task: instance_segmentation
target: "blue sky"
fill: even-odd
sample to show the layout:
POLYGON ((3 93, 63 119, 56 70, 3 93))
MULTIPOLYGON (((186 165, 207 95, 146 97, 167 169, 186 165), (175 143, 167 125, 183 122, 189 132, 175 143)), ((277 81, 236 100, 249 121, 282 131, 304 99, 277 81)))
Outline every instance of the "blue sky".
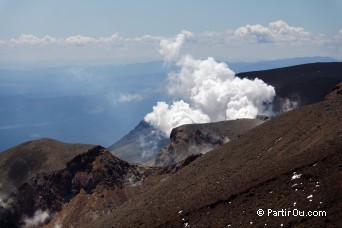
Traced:
MULTIPOLYGON (((96 39, 110 37, 114 34, 123 39, 132 39, 149 36, 163 38, 175 36, 183 30, 187 30, 195 34, 195 40, 206 32, 217 33, 224 34, 228 31, 233 32, 248 25, 261 25, 268 29, 271 22, 284 21, 289 28, 302 28, 304 32, 311 33, 306 39, 314 38, 315 42, 305 48, 297 42, 297 49, 293 47, 293 43, 283 43, 279 46, 279 39, 272 39, 272 44, 277 43, 279 50, 273 45, 266 46, 260 39, 251 46, 251 38, 245 43, 234 43, 233 47, 223 50, 223 46, 211 46, 206 44, 207 48, 200 48, 189 45, 187 50, 200 57, 210 55, 221 59, 252 60, 302 56, 322 55, 340 58, 342 54, 339 46, 342 33, 342 0, 286 0, 281 1, 253 0, 152 0, 103 0, 99 1, 91 0, 0 0, 0 54, 0 62, 23 61, 35 61, 46 60, 63 62, 64 58, 74 61, 81 59, 115 62, 123 62, 146 61, 158 59, 158 39, 139 45, 135 43, 130 45, 124 44, 111 43, 110 49, 103 47, 94 47, 101 42, 93 42, 91 46, 78 43, 77 47, 67 47, 63 53, 55 47, 50 47, 51 42, 43 45, 32 42, 13 42, 9 40, 20 40, 21 35, 31 35, 31 37, 22 37, 21 41, 28 38, 32 41, 32 37, 42 39, 46 36, 59 40, 59 46, 63 39, 81 35, 77 38, 88 37, 96 39), (322 35, 326 36, 319 41, 315 38, 322 35), (262 50, 262 55, 256 55, 257 50, 262 50), (51 55, 51 49, 58 50, 51 55), (289 44, 291 48, 283 48, 289 44), (254 51, 249 53, 252 46, 254 51)), ((259 36, 259 31, 254 31, 253 36, 259 36)))

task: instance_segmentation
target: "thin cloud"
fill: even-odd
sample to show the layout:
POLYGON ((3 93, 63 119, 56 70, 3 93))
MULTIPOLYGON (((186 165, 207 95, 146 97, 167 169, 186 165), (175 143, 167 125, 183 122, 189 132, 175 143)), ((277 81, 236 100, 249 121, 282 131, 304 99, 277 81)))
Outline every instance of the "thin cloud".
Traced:
POLYGON ((86 36, 78 35, 74 36, 72 36, 65 39, 65 43, 71 45, 81 46, 85 45, 94 44, 98 42, 98 40, 94 38, 86 36))
POLYGON ((279 20, 266 25, 258 24, 250 24, 239 27, 233 30, 221 31, 206 31, 194 33, 189 31, 184 30, 175 37, 169 37, 157 36, 149 34, 135 37, 124 37, 116 33, 106 37, 94 37, 79 34, 64 38, 49 36, 39 37, 32 34, 22 34, 19 38, 15 38, 7 40, 0 40, 0 50, 3 54, 0 60, 6 62, 11 61, 15 62, 29 60, 31 61, 63 59, 69 63, 70 61, 99 59, 120 62, 128 62, 147 61, 160 59, 160 55, 168 62, 172 61, 180 55, 178 47, 183 46, 185 50, 189 51, 199 58, 207 58, 208 53, 219 58, 226 58, 230 59, 233 56, 238 59, 242 59, 283 58, 297 56, 329 56, 341 59, 342 29, 334 35, 328 35, 320 33, 313 33, 302 27, 290 25, 284 21, 279 20), (157 49, 160 42, 165 42, 164 49, 157 49), (31 55, 33 50, 36 55, 31 55))
POLYGON ((4 41, 0 42, 0 44, 19 45, 48 45, 61 43, 61 39, 58 39, 54 37, 48 36, 48 35, 41 38, 38 37, 31 34, 23 34, 17 39, 12 39, 6 42, 7 41, 4 41))
POLYGON ((57 45, 80 46, 102 45, 115 44, 127 44, 152 43, 159 44, 160 40, 165 39, 165 37, 149 35, 145 35, 140 37, 129 38, 125 38, 118 35, 118 33, 115 33, 108 37, 93 37, 81 35, 80 34, 64 38, 60 38, 52 37, 47 35, 41 38, 38 37, 32 34, 22 34, 19 38, 15 38, 8 40, 0 40, 0 45, 18 46, 27 45, 37 46, 48 45, 57 45))
MULTIPOLYGON (((64 38, 58 38, 47 35, 41 38, 31 34, 22 34, 18 39, 0 40, 1 45, 11 44, 22 45, 48 45, 61 44, 75 46, 84 46, 98 44, 96 45, 117 43, 126 44, 153 43, 157 44, 162 41, 162 42, 169 43, 164 45, 166 49, 171 45, 178 45, 191 38, 192 43, 207 43, 211 44, 216 43, 230 44, 233 40, 233 44, 238 43, 287 43, 310 42, 317 44, 317 41, 322 40, 328 41, 341 40, 341 30, 334 36, 329 37, 329 36, 322 34, 317 34, 311 33, 300 27, 291 26, 281 20, 270 23, 266 26, 260 24, 248 25, 242 26, 234 30, 230 30, 225 32, 207 31, 200 33, 194 33, 184 30, 175 38, 168 38, 160 36, 146 35, 130 38, 121 37, 117 32, 107 37, 93 37, 81 35, 80 34, 64 38)), ((173 58, 176 56, 164 56, 164 52, 169 54, 171 53, 166 50, 160 50, 161 55, 167 58, 173 58)), ((176 55, 178 49, 174 47, 169 47, 176 52, 171 54, 176 55)))
POLYGON ((139 101, 143 100, 143 96, 139 94, 124 93, 120 93, 119 98, 119 102, 124 103, 139 101))

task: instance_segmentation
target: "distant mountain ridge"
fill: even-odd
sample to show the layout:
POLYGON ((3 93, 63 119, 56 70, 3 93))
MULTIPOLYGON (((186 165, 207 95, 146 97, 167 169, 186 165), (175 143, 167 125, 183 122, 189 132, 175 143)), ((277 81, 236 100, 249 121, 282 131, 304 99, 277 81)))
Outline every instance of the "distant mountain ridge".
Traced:
POLYGON ((326 63, 311 63, 262 71, 255 71, 236 74, 238 77, 251 79, 258 78, 262 80, 266 83, 275 87, 276 96, 273 102, 273 109, 275 113, 286 111, 290 108, 298 107, 315 103, 323 100, 326 95, 340 82, 342 81, 342 62, 330 62, 326 63), (292 105, 294 107, 288 107, 292 105))
POLYGON ((238 73, 254 71, 268 70, 273 69, 286 67, 299 65, 311 63, 337 62, 342 62, 339 60, 329 57, 325 57, 317 56, 315 57, 305 57, 289 58, 285 59, 267 60, 252 62, 226 62, 231 69, 235 72, 238 73))

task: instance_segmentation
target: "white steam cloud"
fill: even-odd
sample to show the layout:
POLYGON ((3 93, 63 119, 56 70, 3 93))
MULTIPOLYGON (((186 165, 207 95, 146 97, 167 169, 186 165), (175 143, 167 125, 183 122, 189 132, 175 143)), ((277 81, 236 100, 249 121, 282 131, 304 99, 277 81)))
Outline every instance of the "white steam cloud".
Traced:
POLYGON ((287 112, 292 110, 298 107, 299 105, 299 101, 293 100, 288 99, 290 98, 287 98, 283 99, 281 106, 281 112, 287 112))
POLYGON ((182 32, 178 34, 175 38, 171 39, 162 39, 160 42, 160 46, 159 53, 163 56, 165 61, 168 62, 170 62, 176 60, 178 57, 181 49, 186 39, 187 39, 194 35, 191 32, 184 30, 182 32))
POLYGON ((7 199, 6 201, 5 197, 3 197, 0 193, 0 207, 7 208, 8 208, 9 205, 8 204, 7 199))
POLYGON ((36 212, 35 210, 34 216, 31 218, 25 217, 24 220, 24 228, 31 228, 38 227, 44 223, 50 217, 48 212, 47 211, 37 210, 36 212))
POLYGON ((166 134, 169 135, 173 128, 181 125, 195 123, 203 123, 210 122, 210 117, 205 114, 200 110, 197 110, 190 107, 190 105, 182 100, 178 101, 174 101, 172 105, 169 105, 164 102, 158 102, 156 106, 153 107, 153 111, 145 116, 145 121, 152 124, 155 127, 159 129, 166 134))
POLYGON ((183 31, 174 38, 160 41, 160 53, 164 58, 166 62, 173 61, 177 61, 176 65, 181 69, 177 72, 171 72, 168 76, 169 83, 168 88, 168 93, 180 101, 174 101, 172 105, 169 105, 164 102, 159 102, 153 107, 153 111, 145 116, 145 120, 168 135, 173 128, 184 124, 197 123, 201 123, 242 118, 253 118, 260 114, 264 114, 268 112, 268 104, 272 101, 275 95, 274 87, 268 85, 259 79, 250 80, 236 77, 234 72, 224 63, 217 63, 214 58, 210 57, 204 60, 195 59, 190 55, 184 55, 179 57, 180 50, 185 41, 191 36, 191 32, 183 31))

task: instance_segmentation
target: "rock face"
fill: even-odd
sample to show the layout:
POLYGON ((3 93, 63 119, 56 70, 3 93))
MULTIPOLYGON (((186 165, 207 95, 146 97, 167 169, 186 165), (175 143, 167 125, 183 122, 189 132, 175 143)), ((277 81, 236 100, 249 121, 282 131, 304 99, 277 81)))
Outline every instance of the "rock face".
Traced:
POLYGON ((190 155, 203 154, 226 143, 235 138, 240 136, 265 121, 258 119, 238 119, 240 120, 223 121, 212 123, 183 125, 172 130, 170 137, 171 143, 162 149, 155 159, 155 166, 166 166, 173 165, 185 159, 190 155))
POLYGON ((17 188, 37 174, 42 173, 53 172, 65 168, 66 163, 76 156, 85 152, 94 147, 94 145, 74 144, 67 144, 51 139, 41 139, 27 142, 12 148, 0 154, 0 184, 0 193, 7 193, 11 192, 17 188))
MULTIPOLYGON (((28 153, 24 151, 19 153, 20 149, 27 148, 29 144, 34 144, 38 152, 31 151, 29 158, 25 160, 29 165, 25 168, 31 178, 22 178, 14 184, 11 191, 0 191, 1 200, 0 209, 0 227, 14 227, 25 224, 24 217, 33 217, 36 211, 44 211, 49 214, 53 214, 62 211, 71 201, 75 201, 82 196, 86 195, 90 196, 95 194, 101 198, 101 202, 91 209, 85 206, 81 209, 84 213, 77 216, 68 217, 68 215, 64 215, 64 219, 59 220, 72 225, 72 221, 76 221, 74 225, 80 225, 79 221, 87 221, 83 214, 94 213, 98 211, 106 213, 136 195, 135 189, 126 190, 133 186, 140 185, 145 177, 152 173, 148 168, 130 164, 113 156, 111 153, 101 146, 94 146, 90 149, 81 153, 69 154, 70 160, 63 165, 60 163, 54 167, 46 167, 46 163, 49 159, 41 159, 37 160, 36 157, 43 155, 48 156, 53 145, 58 145, 61 153, 67 154, 68 149, 73 148, 73 145, 65 144, 51 140, 40 140, 40 142, 30 142, 16 148, 19 157, 28 153), (46 141, 50 142, 49 148, 45 147, 46 141), (111 195, 103 200, 105 194, 111 195), (37 172, 37 167, 41 168, 37 172)), ((8 165, 2 166, 2 177, 8 176, 17 180, 16 175, 22 175, 19 171, 13 174, 11 165, 19 165, 16 162, 9 164, 12 160, 18 157, 12 157, 13 149, 1 155, 8 159, 1 162, 8 165), (9 171, 3 168, 10 167, 9 171)), ((0 183, 2 183, 10 178, 3 178, 0 183)), ((77 145, 81 148, 87 148, 90 146, 86 146, 77 145)), ((82 202, 88 204, 89 199, 82 202)))
POLYGON ((247 227, 251 225, 273 227, 342 227, 341 212, 342 205, 341 196, 342 111, 342 96, 334 99, 303 107, 290 111, 272 119, 223 145, 201 156, 169 178, 137 197, 122 205, 88 227, 186 227, 247 227), (278 216, 269 213, 269 209, 273 211, 286 211, 306 213, 314 211, 322 211, 322 216, 278 216), (262 216, 257 215, 257 209, 262 209, 266 213, 262 216))
POLYGON ((119 158, 132 163, 145 163, 153 159, 157 155, 161 148, 162 148, 170 142, 169 138, 165 137, 163 133, 156 129, 151 125, 144 121, 141 121, 134 129, 107 149, 119 158))

